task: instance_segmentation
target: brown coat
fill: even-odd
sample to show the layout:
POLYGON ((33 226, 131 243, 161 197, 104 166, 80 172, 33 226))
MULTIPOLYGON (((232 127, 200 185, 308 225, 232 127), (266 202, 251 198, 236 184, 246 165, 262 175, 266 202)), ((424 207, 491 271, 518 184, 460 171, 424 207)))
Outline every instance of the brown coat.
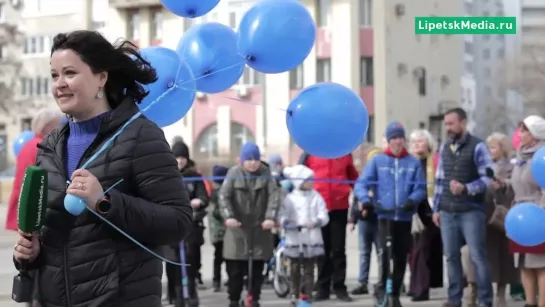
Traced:
MULTIPOLYGON (((519 274, 514 265, 513 255, 509 253, 509 241, 506 236, 505 231, 499 229, 491 225, 486 228, 487 234, 487 255, 490 262, 491 273, 493 282, 503 284, 518 282, 518 278, 519 274)), ((488 222, 494 211, 496 206, 504 206, 509 208, 512 202, 514 195, 511 193, 503 193, 494 191, 490 186, 486 193, 485 206, 485 210, 488 222)), ((496 168, 495 177, 502 179, 510 178, 513 166, 507 158, 496 162, 496 168)), ((466 275, 468 282, 476 282, 472 263, 469 261, 467 253, 463 253, 464 261, 467 266, 466 275)))

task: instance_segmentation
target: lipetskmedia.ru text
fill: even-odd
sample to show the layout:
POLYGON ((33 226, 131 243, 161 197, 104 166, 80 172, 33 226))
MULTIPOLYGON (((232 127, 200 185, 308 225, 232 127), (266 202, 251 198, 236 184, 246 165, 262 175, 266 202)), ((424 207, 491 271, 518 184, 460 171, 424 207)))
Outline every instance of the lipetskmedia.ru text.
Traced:
POLYGON ((516 17, 415 17, 415 34, 516 34, 517 30, 516 17))

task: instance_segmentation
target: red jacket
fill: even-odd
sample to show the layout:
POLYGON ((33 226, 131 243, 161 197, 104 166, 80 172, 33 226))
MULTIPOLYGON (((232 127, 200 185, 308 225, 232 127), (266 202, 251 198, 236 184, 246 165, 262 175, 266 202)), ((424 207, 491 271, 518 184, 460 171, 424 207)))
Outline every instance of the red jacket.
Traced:
POLYGON ((36 158, 38 150, 37 145, 42 139, 42 136, 37 136, 26 143, 21 149, 16 161, 16 168, 11 195, 10 197, 6 223, 6 229, 16 231, 18 230, 17 219, 18 201, 23 178, 27 167, 35 165, 36 158))
MULTIPOLYGON (((356 180, 359 175, 353 163, 352 155, 349 155, 335 159, 326 159, 308 155, 303 163, 308 167, 313 170, 315 178, 319 179, 342 180, 356 180)), ((330 182, 317 180, 315 183, 315 189, 321 194, 325 201, 329 211, 340 210, 347 210, 349 207, 349 197, 353 184, 330 182)))

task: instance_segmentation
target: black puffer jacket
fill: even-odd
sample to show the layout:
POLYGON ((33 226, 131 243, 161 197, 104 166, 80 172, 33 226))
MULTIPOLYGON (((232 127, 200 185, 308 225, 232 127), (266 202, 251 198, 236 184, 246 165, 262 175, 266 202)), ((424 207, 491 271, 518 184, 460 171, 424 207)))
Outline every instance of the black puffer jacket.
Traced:
MULTIPOLYGON (((87 210, 78 217, 71 216, 64 208, 63 202, 66 189, 66 176, 63 162, 68 131, 68 126, 52 131, 39 146, 37 165, 48 171, 48 204, 43 227, 40 234, 41 252, 33 266, 39 269, 40 295, 43 307, 161 307, 161 291, 162 261, 136 245, 87 210)), ((130 124, 105 152, 98 157, 87 169, 97 177, 105 190, 121 179, 125 179, 109 193, 112 208, 104 217, 152 250, 159 252, 161 246, 182 241, 192 226, 192 211, 189 205, 188 193, 184 187, 175 159, 161 129, 144 117, 140 117, 130 124)), ((84 162, 130 118, 139 110, 133 103, 127 100, 102 120, 98 136, 85 153, 80 164, 84 162)))

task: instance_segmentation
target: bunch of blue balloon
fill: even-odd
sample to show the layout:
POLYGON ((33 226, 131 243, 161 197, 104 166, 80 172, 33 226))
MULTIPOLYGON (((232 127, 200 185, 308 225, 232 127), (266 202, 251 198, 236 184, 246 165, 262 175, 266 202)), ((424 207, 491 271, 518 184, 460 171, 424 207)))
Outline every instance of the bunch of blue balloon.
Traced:
MULTIPOLYGON (((545 243, 545 210, 543 207, 544 203, 538 204, 526 202, 517 205, 510 209, 505 220, 505 224, 507 235, 510 239, 523 246, 536 246, 545 243)), ((542 190, 545 190, 545 147, 543 147, 535 153, 530 164, 531 172, 535 182, 540 186, 542 190)))
MULTIPOLYGON (((179 41, 176 51, 183 62, 194 75, 195 89, 189 81, 174 80, 174 84, 184 90, 194 93, 194 89, 209 94, 219 93, 229 89, 242 77, 246 66, 265 74, 273 74, 287 72, 302 64, 309 54, 315 44, 316 28, 311 15, 300 1, 288 0, 260 0, 248 10, 241 20, 236 32, 231 28, 217 22, 207 22, 192 26, 179 41)), ((333 83, 319 83, 303 90, 290 103, 286 112, 287 127, 297 145, 310 154, 327 158, 335 158, 348 154, 358 147, 364 139, 368 126, 368 112, 362 99, 349 88, 333 83)), ((221 0, 161 0, 163 6, 176 15, 187 18, 201 17, 211 11, 221 0)), ((189 94, 184 102, 178 100, 171 105, 183 105, 183 109, 167 115, 172 110, 163 103, 143 113, 163 127, 187 111, 186 105, 191 105, 189 94), (168 115, 171 120, 157 120, 168 115)), ((147 56, 154 66, 154 56, 147 56)), ((175 69, 171 65, 165 65, 165 69, 175 69)), ((140 108, 147 107, 146 101, 140 108)))
POLYGON ((15 139, 13 145, 13 151, 16 158, 19 154, 24 145, 29 141, 35 137, 34 133, 31 131, 22 131, 15 139))

